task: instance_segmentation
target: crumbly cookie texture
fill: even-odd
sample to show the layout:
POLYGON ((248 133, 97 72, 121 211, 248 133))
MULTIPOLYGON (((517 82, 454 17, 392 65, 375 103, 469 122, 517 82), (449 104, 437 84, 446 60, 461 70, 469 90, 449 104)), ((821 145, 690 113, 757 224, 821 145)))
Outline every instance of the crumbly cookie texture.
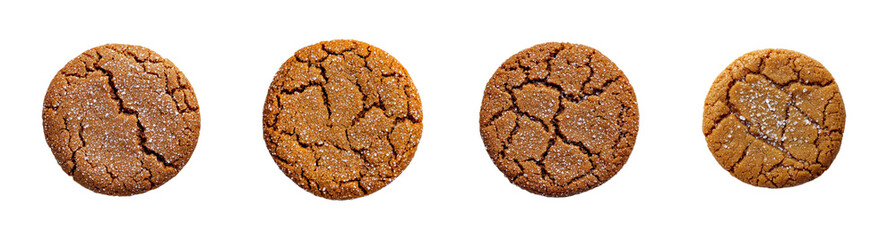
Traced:
POLYGON ((340 200, 357 198, 373 193, 390 183, 405 169, 414 156, 422 131, 422 115, 420 98, 408 73, 398 61, 384 51, 360 41, 350 40, 336 40, 323 42, 300 49, 282 65, 270 86, 263 113, 264 137, 271 155, 282 171, 300 187, 320 197, 340 200))
POLYGON ((839 150, 845 123, 845 111, 840 92, 831 74, 817 61, 797 52, 783 49, 764 49, 748 53, 735 60, 716 78, 705 101, 703 120, 703 132, 709 148, 721 166, 743 182, 757 186, 777 188, 799 185, 820 176, 831 164, 839 150))
POLYGON ((43 123, 46 140, 58 163, 67 174, 84 187, 102 194, 124 196, 142 193, 158 187, 174 177, 188 161, 195 147, 200 128, 199 105, 189 82, 173 63, 149 49, 138 46, 119 44, 108 44, 88 50, 72 60, 55 75, 46 94, 43 106, 43 123))
POLYGON ((530 192, 546 196, 557 197, 574 195, 591 189, 605 182, 615 175, 627 160, 632 150, 638 129, 638 109, 634 92, 623 72, 618 69, 615 64, 597 50, 583 45, 566 43, 543 43, 519 52, 505 61, 488 82, 485 90, 480 113, 480 125, 481 135, 489 154, 496 165, 512 183, 530 192))

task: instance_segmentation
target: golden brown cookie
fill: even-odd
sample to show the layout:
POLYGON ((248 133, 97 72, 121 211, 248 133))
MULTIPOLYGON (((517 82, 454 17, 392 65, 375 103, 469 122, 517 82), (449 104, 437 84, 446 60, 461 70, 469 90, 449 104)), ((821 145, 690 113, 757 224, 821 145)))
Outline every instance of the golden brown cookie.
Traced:
POLYGON ((88 50, 72 60, 56 74, 47 91, 43 107, 43 119, 44 133, 48 144, 62 169, 84 187, 102 194, 124 196, 142 193, 157 188, 175 176, 189 160, 196 144, 200 128, 199 108, 192 87, 181 71, 171 62, 149 49, 139 46, 119 44, 108 44, 88 50))
POLYGON ((634 91, 624 74, 605 56, 595 49, 583 45, 567 43, 543 43, 524 50, 507 59, 487 83, 480 112, 480 125, 481 135, 489 154, 497 166, 511 182, 530 192, 553 197, 569 196, 589 190, 607 181, 618 172, 627 160, 632 150, 637 133, 639 116, 634 91))
POLYGON ((300 49, 281 66, 269 88, 263 115, 264 137, 271 155, 282 171, 299 186, 320 197, 341 200, 361 197, 372 193, 384 187, 396 178, 412 160, 422 132, 422 118, 421 103, 414 84, 404 67, 394 58, 380 49, 362 42, 353 40, 334 40, 322 42, 300 49))
POLYGON ((832 76, 819 62, 798 52, 782 49, 764 49, 748 53, 735 60, 716 78, 705 101, 703 120, 703 132, 709 148, 721 166, 743 182, 762 187, 777 188, 799 185, 820 176, 831 164, 839 150, 845 123, 845 110, 839 90, 832 76))

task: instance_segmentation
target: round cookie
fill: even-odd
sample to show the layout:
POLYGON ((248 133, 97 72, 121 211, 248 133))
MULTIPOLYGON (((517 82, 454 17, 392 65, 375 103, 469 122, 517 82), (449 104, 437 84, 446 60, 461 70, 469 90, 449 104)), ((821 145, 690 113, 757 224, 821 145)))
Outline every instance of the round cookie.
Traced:
POLYGON ((422 118, 421 103, 415 87, 408 73, 398 61, 383 50, 359 41, 351 40, 335 40, 322 42, 300 49, 281 66, 270 86, 263 113, 264 137, 271 155, 284 174, 305 190, 324 198, 342 200, 366 196, 384 187, 396 178, 412 160, 422 132, 422 118))
POLYGON ((619 171, 628 159, 634 145, 638 129, 639 115, 634 91, 628 80, 612 61, 595 49, 583 45, 567 43, 543 43, 524 50, 507 59, 491 78, 486 86, 480 112, 480 133, 488 152, 494 163, 512 183, 530 192, 551 197, 569 196, 589 190, 607 181, 619 171))
POLYGON ((714 81, 705 102, 702 129, 709 148, 720 165, 733 176, 746 183, 761 187, 778 188, 799 185, 820 176, 831 164, 839 150, 845 121, 845 110, 839 90, 832 76, 819 62, 798 52, 782 49, 764 49, 748 53, 735 60, 714 81))
POLYGON ((196 144, 200 128, 199 108, 192 87, 181 71, 171 62, 149 49, 139 46, 119 44, 106 44, 86 51, 69 62, 54 77, 46 94, 43 106, 43 124, 46 141, 62 169, 81 185, 98 193, 120 196, 138 194, 157 188, 175 176, 189 160, 196 144))

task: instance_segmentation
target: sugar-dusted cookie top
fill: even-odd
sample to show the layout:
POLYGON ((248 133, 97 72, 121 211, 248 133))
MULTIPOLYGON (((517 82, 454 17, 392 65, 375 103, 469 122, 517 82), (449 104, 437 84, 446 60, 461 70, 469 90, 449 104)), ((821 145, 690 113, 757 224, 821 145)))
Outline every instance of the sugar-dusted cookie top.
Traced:
POLYGON ((481 135, 490 156, 496 165, 513 184, 533 193, 554 197, 569 196, 589 190, 607 181, 619 171, 631 153, 638 130, 638 109, 634 92, 625 75, 605 56, 595 49, 583 45, 567 43, 543 43, 524 50, 507 59, 487 83, 480 112, 480 125, 481 135))
POLYGON ((330 199, 350 199, 368 195, 384 187, 396 178, 408 165, 414 156, 422 131, 422 115, 420 98, 408 73, 396 59, 380 49, 362 42, 353 40, 334 40, 322 42, 300 49, 282 65, 270 86, 264 110, 264 137, 271 155, 282 171, 299 186, 318 196, 330 199))
POLYGON ((43 123, 46 140, 62 169, 84 187, 99 193, 123 196, 142 193, 158 187, 174 177, 189 160, 196 144, 200 128, 199 107, 191 85, 182 72, 171 62, 149 49, 139 46, 119 44, 107 44, 88 50, 69 62, 54 77, 46 94, 43 109, 43 123))
POLYGON ((741 181, 757 186, 776 188, 799 185, 820 176, 831 164, 839 150, 845 123, 845 110, 839 90, 832 76, 819 62, 798 52, 782 49, 764 49, 748 53, 735 60, 716 78, 705 101, 703 119, 703 131, 709 148, 720 165, 741 181))

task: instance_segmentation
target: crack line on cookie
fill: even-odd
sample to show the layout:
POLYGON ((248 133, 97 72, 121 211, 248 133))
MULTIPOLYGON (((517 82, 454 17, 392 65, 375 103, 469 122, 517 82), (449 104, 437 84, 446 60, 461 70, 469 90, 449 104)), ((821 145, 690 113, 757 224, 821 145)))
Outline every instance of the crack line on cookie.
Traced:
POLYGON ((139 145, 144 153, 154 156, 162 165, 171 168, 176 168, 173 163, 169 163, 165 158, 165 157, 146 146, 147 139, 145 135, 145 128, 140 119, 138 111, 130 108, 125 105, 119 94, 118 88, 115 83, 113 74, 102 66, 98 64, 102 58, 101 54, 97 54, 101 56, 94 67, 102 72, 106 75, 108 83, 111 89, 111 96, 113 100, 117 101, 119 108, 119 114, 133 115, 135 117, 138 130, 137 135, 140 139, 139 145))

